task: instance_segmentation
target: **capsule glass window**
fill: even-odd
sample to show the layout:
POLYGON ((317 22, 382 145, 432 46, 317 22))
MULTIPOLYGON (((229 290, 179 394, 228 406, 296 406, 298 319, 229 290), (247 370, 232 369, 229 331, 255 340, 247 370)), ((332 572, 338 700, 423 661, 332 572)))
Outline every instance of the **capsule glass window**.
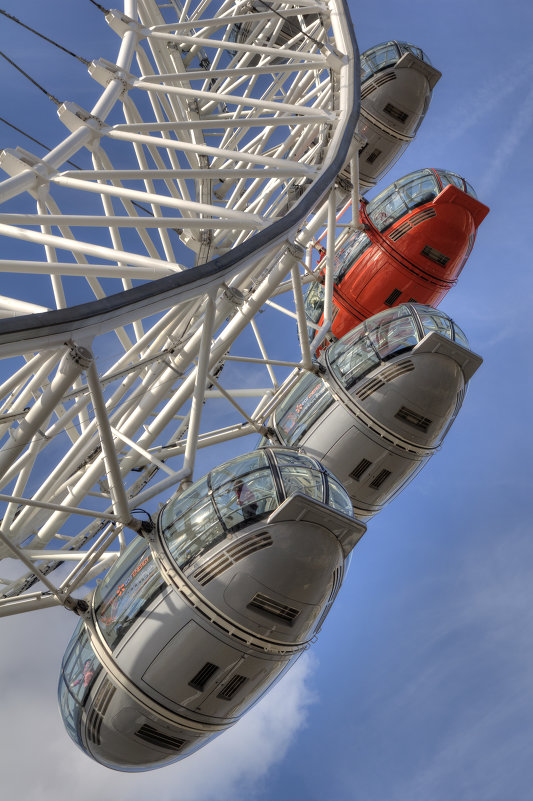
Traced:
POLYGON ((366 210, 369 217, 379 231, 384 231, 406 214, 419 206, 432 201, 439 193, 440 187, 436 177, 430 169, 424 169, 413 173, 409 174, 387 188, 369 203, 366 210))
POLYGON ((379 354, 367 334, 364 324, 356 329, 356 335, 352 331, 347 342, 344 337, 329 348, 328 359, 330 368, 346 389, 350 389, 363 377, 378 366, 380 362, 379 354))
POLYGON ((450 318, 436 311, 419 311, 418 316, 426 334, 435 331, 452 340, 454 339, 452 324, 450 318))
POLYGON ((324 301, 324 289, 323 285, 315 282, 311 286, 305 298, 305 309, 306 317, 313 323, 318 324, 323 313, 324 301))
POLYGON ((373 345, 379 354, 381 360, 385 361, 404 351, 410 350, 418 343, 419 339, 415 319, 406 306, 400 306, 393 310, 375 316, 368 321, 368 332, 373 345))
POLYGON ((326 496, 324 481, 322 471, 314 461, 304 456, 294 453, 277 451, 276 460, 279 468, 286 497, 299 492, 321 502, 325 502, 326 496))
POLYGON ((328 499, 328 505, 333 508, 338 510, 346 515, 353 516, 353 509, 351 501, 346 491, 339 481, 328 472, 328 488, 329 492, 328 499))
POLYGON ((77 626, 67 647, 62 663, 58 691, 58 698, 61 714, 68 733, 75 743, 79 745, 79 725, 81 718, 83 704, 101 668, 101 665, 92 648, 87 631, 82 620, 77 626))
POLYGON ((94 605, 99 628, 109 647, 114 648, 158 593, 164 589, 164 584, 146 542, 138 538, 130 546, 109 572, 95 592, 94 605))
POLYGON ((257 451, 252 454, 232 461, 216 469, 210 476, 213 490, 213 500, 226 529, 235 530, 245 525, 250 520, 271 512, 278 506, 279 502, 270 466, 264 451, 257 451))
POLYGON ((347 244, 343 248, 336 256, 335 270, 334 279, 337 284, 341 282, 347 273, 367 248, 371 245, 371 241, 366 234, 362 233, 349 239, 347 244))
POLYGON ((302 379, 289 394, 276 413, 276 422, 278 433, 283 442, 288 445, 296 445, 318 419, 334 401, 333 397, 325 383, 313 374, 309 374, 302 379))
POLYGON ((399 50, 394 42, 387 42, 365 51, 362 55, 367 65, 371 68, 373 73, 380 71, 391 65, 393 65, 399 60, 399 50))

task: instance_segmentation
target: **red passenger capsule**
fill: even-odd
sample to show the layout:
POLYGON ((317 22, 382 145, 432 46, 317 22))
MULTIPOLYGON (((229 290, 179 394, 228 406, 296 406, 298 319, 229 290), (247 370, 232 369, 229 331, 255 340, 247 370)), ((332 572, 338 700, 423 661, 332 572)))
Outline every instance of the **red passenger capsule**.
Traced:
MULTIPOLYGON (((461 176, 442 170, 424 169, 408 175, 390 186, 370 202, 361 204, 360 221, 364 229, 353 234, 336 252, 331 332, 337 340, 364 320, 381 311, 405 302, 413 302, 437 306, 457 280, 474 244, 477 229, 489 211, 488 207, 478 201, 471 186, 461 176)), ((311 341, 323 320, 324 291, 321 282, 312 286, 306 297, 306 313, 310 323, 309 334, 311 341)))

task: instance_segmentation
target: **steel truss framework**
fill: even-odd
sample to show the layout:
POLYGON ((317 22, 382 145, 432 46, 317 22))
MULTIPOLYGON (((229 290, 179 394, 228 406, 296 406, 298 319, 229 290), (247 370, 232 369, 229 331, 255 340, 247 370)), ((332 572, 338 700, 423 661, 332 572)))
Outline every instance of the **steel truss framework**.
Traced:
POLYGON ((10 176, 0 184, 0 234, 14 256, 0 261, 0 271, 23 278, 25 297, 0 297, 1 406, 0 411, 0 501, 3 506, 0 549, 7 571, 0 577, 0 616, 60 604, 72 608, 89 583, 108 569, 144 518, 138 508, 191 483, 197 451, 264 431, 272 412, 302 371, 313 370, 312 353, 328 331, 332 308, 333 247, 326 257, 325 321, 310 348, 307 338, 302 286, 314 278, 310 243, 323 232, 334 242, 339 205, 351 200, 357 210, 357 148, 354 136, 359 110, 359 57, 345 1, 321 2, 210 2, 206 0, 125 0, 124 11, 108 11, 105 19, 121 40, 115 65, 102 59, 90 63, 89 74, 105 88, 91 111, 67 101, 57 111, 69 135, 42 160, 21 148, 1 152, 0 166, 10 176), (65 163, 80 151, 89 151, 93 169, 73 170, 65 163), (354 188, 338 187, 337 176, 350 159, 354 188), (49 276, 49 305, 42 307, 42 275, 49 276))

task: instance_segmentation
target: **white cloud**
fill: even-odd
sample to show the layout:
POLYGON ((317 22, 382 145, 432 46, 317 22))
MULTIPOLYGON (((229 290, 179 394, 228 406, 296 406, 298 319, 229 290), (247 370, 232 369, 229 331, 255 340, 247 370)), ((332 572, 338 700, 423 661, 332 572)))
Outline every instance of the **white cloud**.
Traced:
POLYGON ((277 762, 283 758, 299 729, 305 724, 307 708, 313 699, 307 688, 309 675, 313 668, 313 661, 305 654, 274 689, 235 726, 198 753, 177 764, 144 774, 124 774, 106 769, 93 762, 73 745, 63 728, 56 700, 57 675, 63 651, 76 619, 59 608, 38 613, 2 619, 2 659, 0 677, 3 693, 0 739, 2 798, 23 798, 27 801, 63 801, 74 797, 78 801, 115 798, 142 801, 155 796, 160 801, 202 801, 249 798, 254 785, 277 762))

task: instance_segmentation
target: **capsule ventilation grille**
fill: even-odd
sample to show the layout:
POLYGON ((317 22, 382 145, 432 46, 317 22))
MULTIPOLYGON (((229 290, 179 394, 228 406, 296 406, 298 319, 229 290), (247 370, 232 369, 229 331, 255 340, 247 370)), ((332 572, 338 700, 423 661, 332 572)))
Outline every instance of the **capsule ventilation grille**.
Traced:
POLYGON ((432 261, 440 266, 446 266, 450 258, 441 253, 436 249, 428 245, 426 245, 421 252, 421 254, 432 261))
POLYGON ((392 365, 384 370, 380 375, 375 377, 362 386, 355 394, 360 401, 363 401, 376 391, 387 383, 415 369, 414 364, 410 359, 404 359, 392 365))
POLYGON ((373 163, 379 156, 382 152, 380 149, 376 148, 370 154, 366 159, 367 163, 373 163))
POLYGON ((363 458, 349 475, 353 480, 359 481, 364 474, 368 469, 371 466, 372 462, 364 458, 363 458))
POLYGON ((405 221, 400 225, 389 233, 389 238, 394 241, 398 240, 407 232, 421 223, 436 216, 436 210, 432 207, 426 208, 414 215, 410 219, 405 221))
POLYGON ((257 593, 248 604, 248 607, 257 609, 267 614, 275 617, 287 623, 292 623, 300 613, 300 610, 281 603, 261 593, 257 593))
POLYGON ((143 724, 140 729, 136 732, 137 736, 144 741, 163 749, 175 752, 180 750, 187 741, 173 736, 155 728, 148 724, 143 724))
POLYGON ((402 123, 405 123, 409 115, 396 107, 389 102, 383 109, 384 112, 394 119, 402 123))
POLYGON ((421 415, 414 411, 402 406, 395 415, 395 417, 415 428, 424 432, 427 432, 432 420, 421 415))
POLYGON ((268 533, 264 532, 258 532, 250 535, 236 542, 214 556, 194 573, 193 578, 200 584, 204 586, 221 574, 235 563, 256 552, 272 545, 272 539, 268 533))
POLYGON ((386 480, 391 474, 391 471, 387 470, 388 469, 383 469, 373 480, 369 485, 370 488, 375 489, 379 489, 386 480))
POLYGON ((231 700, 241 687, 248 679, 247 677, 240 675, 233 675, 228 681, 222 688, 216 697, 226 700, 231 700))
POLYGON ((202 691, 209 680, 219 669, 217 665, 207 662, 188 683, 192 688, 202 691))
POLYGON ((87 719, 87 737, 89 741, 98 746, 101 744, 101 728, 103 719, 115 692, 116 688, 106 677, 102 682, 95 695, 93 700, 93 704, 87 719))
POLYGON ((341 586, 343 577, 343 568, 337 568, 333 574, 331 591, 326 605, 316 625, 314 632, 318 633, 323 625, 324 621, 328 614, 341 586))
POLYGON ((396 74, 393 72, 389 72, 382 75, 376 77, 371 81, 369 81, 361 92, 361 100, 367 97, 372 93, 378 88, 383 85, 391 81, 396 79, 396 74))
POLYGON ((331 604, 334 600, 339 590, 342 583, 343 575, 343 569, 339 567, 333 572, 332 581, 332 586, 330 594, 328 600, 328 604, 331 604))
POLYGON ((391 306, 398 300, 402 293, 399 289, 395 288, 385 300, 384 302, 386 306, 391 306))

